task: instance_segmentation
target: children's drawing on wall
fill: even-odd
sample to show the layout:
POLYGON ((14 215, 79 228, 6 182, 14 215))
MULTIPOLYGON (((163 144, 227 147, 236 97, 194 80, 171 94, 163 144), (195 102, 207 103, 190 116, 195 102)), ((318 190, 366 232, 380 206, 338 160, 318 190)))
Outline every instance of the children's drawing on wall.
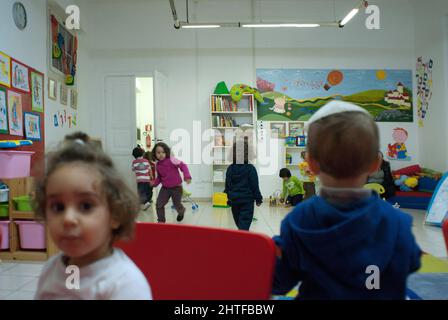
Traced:
POLYGON ((424 63, 422 57, 418 57, 416 67, 417 89, 417 112, 419 127, 423 127, 423 121, 429 108, 429 102, 432 96, 432 92, 433 82, 432 76, 433 60, 430 58, 428 62, 424 63))
POLYGON ((388 148, 387 155, 390 160, 395 160, 410 161, 412 157, 408 156, 407 148, 405 144, 405 143, 408 138, 408 131, 403 128, 395 128, 392 133, 392 137, 395 142, 392 144, 388 144, 388 148))
POLYGON ((257 115, 258 120, 271 121, 306 121, 321 107, 330 101, 337 100, 352 102, 365 109, 379 122, 413 122, 412 85, 412 70, 383 70, 325 69, 257 69, 257 86, 263 98, 263 102, 258 102, 257 115))
POLYGON ((12 135, 23 136, 23 127, 22 122, 23 124, 22 105, 22 95, 15 92, 9 91, 8 94, 8 105, 9 127, 9 134, 12 135))
POLYGON ((10 57, 2 52, 0 52, 0 85, 7 86, 5 87, 10 87, 11 85, 10 70, 11 65, 11 61, 10 57))
POLYGON ((57 113, 53 114, 53 125, 55 128, 58 127, 62 127, 62 128, 66 126, 69 128, 76 127, 77 125, 77 114, 75 111, 74 113, 68 112, 64 109, 63 111, 58 111, 57 113))
POLYGON ((7 107, 6 90, 0 88, 0 133, 2 133, 7 134, 8 132, 7 111, 7 107))
POLYGON ((31 76, 32 96, 32 109, 33 111, 42 112, 44 111, 44 102, 43 97, 44 99, 44 84, 43 75, 35 72, 31 72, 31 76))
POLYGON ((40 120, 40 116, 38 114, 28 113, 30 112, 26 112, 24 113, 25 135, 26 139, 33 140, 41 140, 40 120))
POLYGON ((29 68, 24 65, 14 60, 12 62, 12 87, 26 92, 30 92, 29 75, 29 68))

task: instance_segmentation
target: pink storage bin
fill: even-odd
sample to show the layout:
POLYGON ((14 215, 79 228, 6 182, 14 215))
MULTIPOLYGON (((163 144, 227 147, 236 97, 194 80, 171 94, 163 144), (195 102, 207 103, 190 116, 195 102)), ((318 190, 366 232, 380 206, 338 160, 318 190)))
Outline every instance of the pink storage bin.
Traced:
POLYGON ((0 178, 17 178, 26 177, 30 176, 31 157, 35 153, 31 151, 18 151, 4 150, 0 150, 0 178))
POLYGON ((8 249, 9 249, 9 221, 0 221, 0 229, 1 239, 0 248, 1 250, 8 249))
POLYGON ((46 247, 45 227, 43 224, 33 221, 14 221, 19 226, 20 244, 21 249, 45 249, 46 247))

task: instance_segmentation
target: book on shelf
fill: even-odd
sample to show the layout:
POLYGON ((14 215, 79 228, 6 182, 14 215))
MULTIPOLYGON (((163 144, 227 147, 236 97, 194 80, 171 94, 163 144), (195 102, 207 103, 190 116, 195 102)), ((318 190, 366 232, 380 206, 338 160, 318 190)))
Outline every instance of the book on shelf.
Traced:
POLYGON ((213 127, 237 127, 237 125, 236 121, 232 117, 226 116, 214 116, 213 115, 212 120, 213 127))
POLYGON ((234 101, 230 96, 212 96, 211 100, 211 104, 212 112, 253 112, 254 108, 253 107, 253 100, 250 95, 249 97, 244 96, 238 103, 234 101))

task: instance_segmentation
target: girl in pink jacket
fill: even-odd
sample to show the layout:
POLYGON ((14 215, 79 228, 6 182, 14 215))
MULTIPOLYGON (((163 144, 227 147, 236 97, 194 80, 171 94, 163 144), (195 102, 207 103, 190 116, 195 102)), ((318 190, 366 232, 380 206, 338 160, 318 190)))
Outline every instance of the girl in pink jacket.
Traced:
POLYGON ((172 198, 174 206, 178 214, 177 219, 179 222, 183 220, 186 208, 181 203, 183 191, 182 186, 182 179, 179 170, 183 172, 184 180, 188 185, 191 181, 191 176, 187 166, 185 163, 170 155, 170 148, 164 143, 160 142, 155 145, 153 149, 153 159, 157 160, 156 167, 157 176, 154 182, 151 183, 153 187, 157 187, 161 183, 162 187, 159 193, 156 204, 156 209, 159 223, 166 223, 165 212, 165 206, 168 202, 170 198, 172 198))

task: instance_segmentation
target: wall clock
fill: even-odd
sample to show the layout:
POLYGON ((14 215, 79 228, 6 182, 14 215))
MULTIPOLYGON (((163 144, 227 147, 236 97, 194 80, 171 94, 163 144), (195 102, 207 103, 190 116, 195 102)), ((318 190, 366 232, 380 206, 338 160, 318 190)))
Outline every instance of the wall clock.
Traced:
POLYGON ((13 16, 16 27, 20 30, 24 30, 27 25, 27 15, 25 7, 21 2, 15 2, 13 6, 13 16))

